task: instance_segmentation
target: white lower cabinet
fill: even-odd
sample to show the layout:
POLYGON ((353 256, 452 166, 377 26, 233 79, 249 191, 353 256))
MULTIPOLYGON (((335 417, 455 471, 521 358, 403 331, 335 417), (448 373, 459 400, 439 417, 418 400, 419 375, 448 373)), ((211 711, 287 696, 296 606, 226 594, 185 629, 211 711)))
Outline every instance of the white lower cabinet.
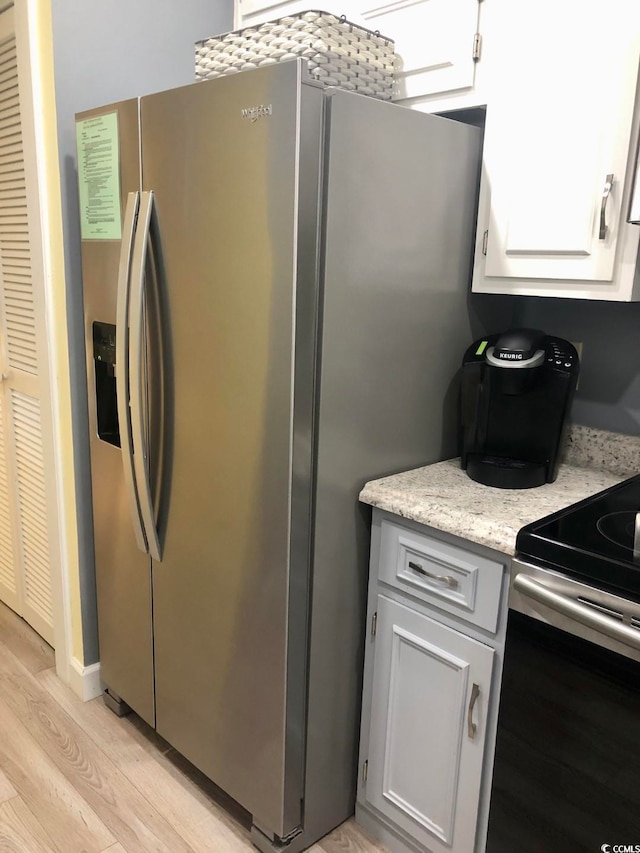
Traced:
POLYGON ((494 650, 381 595, 378 599, 376 641, 367 779, 367 798, 376 808, 420 843, 434 851, 472 851, 474 846, 485 737, 485 710, 490 687, 494 650))
POLYGON ((415 850, 436 853, 473 853, 484 849, 504 631, 502 607, 506 608, 506 563, 461 548, 450 541, 428 536, 410 522, 398 523, 376 510, 374 517, 363 705, 357 820, 396 853, 415 850), (436 582, 449 590, 455 579, 449 568, 455 564, 478 562, 477 586, 480 593, 484 583, 496 598, 497 631, 488 631, 477 624, 485 621, 485 607, 470 609, 467 602, 460 602, 460 617, 408 594, 390 568, 402 561, 402 543, 409 539, 418 554, 445 553, 436 582), (397 542, 397 553, 390 549, 389 542, 397 542))

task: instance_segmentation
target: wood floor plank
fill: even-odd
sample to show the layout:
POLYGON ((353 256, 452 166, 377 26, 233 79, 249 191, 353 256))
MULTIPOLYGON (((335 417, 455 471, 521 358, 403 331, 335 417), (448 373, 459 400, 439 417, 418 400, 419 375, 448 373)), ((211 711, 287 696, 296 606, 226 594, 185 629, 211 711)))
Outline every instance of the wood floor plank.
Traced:
MULTIPOLYGON (((248 815, 134 714, 119 720, 98 699, 84 704, 61 683, 52 668, 53 652, 18 616, 0 606, 0 813, 0 852, 5 853, 73 853, 82 849, 92 853, 188 853, 255 853, 248 833, 248 815)), ((308 853, 383 853, 387 849, 373 841, 351 819, 314 845, 308 853)))
POLYGON ((161 853, 192 853, 188 845, 164 817, 96 746, 92 739, 62 710, 48 693, 20 664, 16 659, 0 646, 0 698, 20 720, 57 768, 77 790, 115 837, 129 853, 146 853, 151 850, 161 853))
MULTIPOLYGON (((98 747, 106 753, 139 789, 152 795, 157 807, 169 818, 177 832, 183 836, 196 851, 228 853, 247 853, 255 850, 250 841, 247 820, 235 813, 238 804, 225 802, 226 809, 220 806, 220 793, 208 779, 161 739, 135 715, 119 719, 105 705, 101 698, 84 704, 62 683, 53 670, 46 670, 36 677, 55 700, 92 738, 98 747)), ((310 848, 310 853, 387 853, 387 848, 375 842, 351 819, 310 848)))
POLYGON ((0 601, 0 640, 18 659, 29 672, 35 673, 55 666, 55 657, 54 650, 20 617, 0 601))
POLYGON ((9 780, 0 767, 0 803, 2 803, 18 795, 17 792, 9 780))
POLYGON ((20 797, 17 797, 0 805, 0 850, 4 853, 58 853, 59 848, 52 845, 51 840, 40 824, 20 797))
POLYGON ((61 853, 80 853, 84 851, 97 853, 116 840, 97 817, 93 811, 48 757, 0 697, 0 730, 4 734, 0 741, 0 766, 13 788, 36 816, 51 838, 65 840, 61 853))
MULTIPOLYGON (((67 713, 90 734, 96 743, 142 791, 154 792, 154 800, 173 824, 176 829, 196 850, 210 853, 215 838, 215 850, 229 852, 254 850, 249 838, 248 827, 234 820, 228 812, 220 808, 216 801, 217 793, 207 797, 207 790, 215 786, 172 749, 164 750, 164 740, 158 749, 153 740, 146 742, 145 729, 155 734, 134 715, 118 719, 104 704, 101 698, 83 704, 62 682, 51 669, 38 675, 38 680, 67 713)), ((375 842, 351 819, 310 849, 310 853, 386 853, 387 848, 375 842)))
MULTIPOLYGON (((135 713, 130 713, 124 717, 120 718, 128 736, 139 744, 145 750, 151 752, 154 756, 167 753, 172 749, 171 745, 165 740, 150 726, 135 713)), ((99 697, 98 704, 104 705, 104 701, 99 697)), ((110 712, 112 717, 114 712, 110 712)))
POLYGON ((186 761, 173 752, 159 752, 153 745, 146 748, 129 734, 131 723, 127 718, 119 718, 106 708, 101 698, 83 704, 49 669, 37 678, 52 697, 90 736, 98 747, 117 765, 119 769, 155 806, 168 820, 195 852, 210 853, 214 837, 220 849, 232 853, 244 853, 252 849, 248 830, 230 816, 206 790, 207 780, 193 767, 189 772, 186 761))
POLYGON ((308 853, 388 853, 388 848, 374 840, 351 818, 310 848, 308 853))

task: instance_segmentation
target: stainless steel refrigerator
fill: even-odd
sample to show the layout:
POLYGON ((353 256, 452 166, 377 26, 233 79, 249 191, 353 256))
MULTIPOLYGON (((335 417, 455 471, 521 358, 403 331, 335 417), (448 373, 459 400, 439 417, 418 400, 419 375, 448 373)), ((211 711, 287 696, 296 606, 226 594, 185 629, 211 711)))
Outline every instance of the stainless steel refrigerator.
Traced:
POLYGON ((456 454, 456 376, 462 355, 472 338, 467 301, 480 146, 478 129, 311 82, 299 60, 93 109, 76 117, 101 673, 112 708, 128 705, 253 816, 253 842, 262 850, 302 850, 353 812, 368 552, 369 511, 357 503, 364 481, 456 454))

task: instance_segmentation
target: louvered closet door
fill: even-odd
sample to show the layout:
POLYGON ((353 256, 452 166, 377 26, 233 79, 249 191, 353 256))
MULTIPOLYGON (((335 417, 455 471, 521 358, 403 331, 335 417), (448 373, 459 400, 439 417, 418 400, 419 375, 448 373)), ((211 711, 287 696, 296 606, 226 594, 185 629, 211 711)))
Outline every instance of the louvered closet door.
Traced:
POLYGON ((22 616, 49 642, 53 641, 52 599, 41 412, 41 356, 38 351, 38 330, 42 328, 39 317, 42 282, 34 282, 32 266, 23 149, 23 139, 13 9, 0 14, 0 367, 2 380, 0 384, 0 599, 22 616))

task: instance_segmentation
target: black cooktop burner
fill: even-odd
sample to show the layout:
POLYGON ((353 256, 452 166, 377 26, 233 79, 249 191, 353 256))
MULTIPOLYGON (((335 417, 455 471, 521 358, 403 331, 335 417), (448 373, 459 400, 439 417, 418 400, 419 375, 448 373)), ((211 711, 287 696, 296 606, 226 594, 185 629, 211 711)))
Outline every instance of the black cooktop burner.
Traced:
POLYGON ((523 528, 517 536, 516 550, 523 559, 544 564, 585 581, 593 581, 615 593, 631 595, 635 600, 640 600, 640 558, 633 558, 633 543, 636 512, 640 511, 640 475, 523 528))
POLYGON ((618 511, 602 516, 598 521, 596 525, 598 532, 614 545, 618 545, 633 552, 634 546, 635 527, 636 513, 632 511, 618 511))

